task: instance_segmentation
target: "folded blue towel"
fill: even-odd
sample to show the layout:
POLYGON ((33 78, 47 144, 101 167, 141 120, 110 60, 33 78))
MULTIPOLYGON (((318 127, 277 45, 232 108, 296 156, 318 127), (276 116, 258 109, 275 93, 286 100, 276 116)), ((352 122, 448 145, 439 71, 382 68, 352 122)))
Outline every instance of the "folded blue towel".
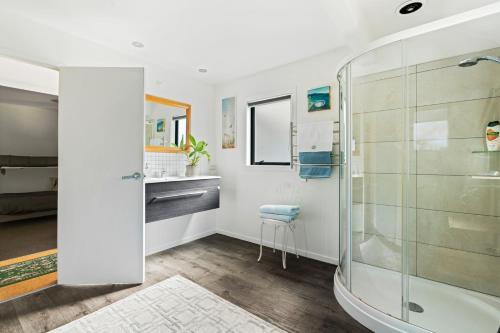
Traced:
POLYGON ((299 173, 299 176, 304 179, 321 178, 328 178, 331 176, 332 168, 332 155, 331 151, 321 151, 317 152, 299 152, 299 160, 301 165, 299 173), (324 165, 318 165, 316 164, 326 164, 324 165), (306 165, 311 163, 311 166, 306 165))
POLYGON ((301 168, 299 172, 299 176, 304 179, 326 178, 332 177, 331 176, 332 169, 331 167, 321 166, 301 166, 301 168))
POLYGON ((261 213, 273 214, 284 215, 292 216, 298 214, 300 210, 300 207, 295 205, 262 205, 259 209, 261 213))
POLYGON ((296 219, 299 214, 293 215, 284 215, 276 214, 260 213, 260 217, 266 219, 270 219, 282 221, 288 223, 296 219))
POLYGON ((330 151, 318 151, 316 152, 300 152, 299 155, 299 159, 301 164, 331 164, 332 162, 332 152, 330 151))

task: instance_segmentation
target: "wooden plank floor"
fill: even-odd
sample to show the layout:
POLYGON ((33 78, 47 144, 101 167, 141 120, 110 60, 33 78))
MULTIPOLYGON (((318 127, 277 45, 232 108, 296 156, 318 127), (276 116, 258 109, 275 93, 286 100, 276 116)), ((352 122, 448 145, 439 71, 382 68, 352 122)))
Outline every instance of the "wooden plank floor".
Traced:
POLYGON ((57 216, 48 216, 46 217, 41 217, 16 221, 0 223, 0 260, 5 260, 22 256, 55 248, 57 247, 57 216))
POLYGON ((114 285, 98 287, 79 287, 57 286, 17 299, 0 304, 0 332, 44 332, 74 320, 125 297, 137 291, 177 274, 184 276, 218 295, 289 332, 351 332, 369 332, 343 311, 335 300, 332 286, 335 266, 304 258, 297 259, 291 254, 288 258, 288 270, 281 270, 281 257, 279 252, 273 254, 271 250, 266 248, 261 263, 257 263, 258 247, 250 243, 220 235, 214 235, 194 242, 147 257, 146 264, 146 281, 143 285, 125 286, 114 285))

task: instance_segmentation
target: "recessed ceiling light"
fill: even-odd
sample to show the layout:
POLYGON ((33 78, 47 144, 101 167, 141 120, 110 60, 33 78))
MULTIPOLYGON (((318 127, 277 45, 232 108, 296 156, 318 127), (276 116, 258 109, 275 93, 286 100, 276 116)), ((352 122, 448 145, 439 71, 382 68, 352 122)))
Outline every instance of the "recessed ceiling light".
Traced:
POLYGON ((198 70, 198 72, 203 73, 207 73, 208 71, 208 69, 204 67, 199 67, 198 70))
POLYGON ((133 46, 137 48, 143 48, 144 46, 144 44, 138 41, 134 41, 130 44, 133 46))
POLYGON ((412 0, 411 1, 407 1, 397 7, 396 12, 396 13, 404 15, 411 14, 417 11, 423 7, 425 1, 423 0, 418 1, 412 0))

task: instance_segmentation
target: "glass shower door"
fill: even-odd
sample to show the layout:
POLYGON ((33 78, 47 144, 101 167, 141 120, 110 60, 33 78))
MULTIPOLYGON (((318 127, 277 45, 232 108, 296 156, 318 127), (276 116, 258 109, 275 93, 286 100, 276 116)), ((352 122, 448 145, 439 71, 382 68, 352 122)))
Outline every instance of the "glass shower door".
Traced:
POLYGON ((339 112, 340 134, 339 140, 340 144, 339 149, 339 175, 340 181, 339 192, 339 264, 340 280, 345 287, 350 291, 350 264, 351 260, 350 241, 350 201, 349 197, 351 181, 348 160, 349 156, 347 148, 347 141, 350 136, 350 128, 346 125, 350 123, 346 120, 349 115, 348 99, 349 93, 349 78, 350 64, 348 64, 338 73, 339 89, 339 112))
POLYGON ((403 275, 406 259, 403 255, 407 250, 403 235, 407 202, 411 198, 406 192, 406 184, 409 180, 407 168, 407 133, 406 129, 407 113, 407 70, 404 66, 402 47, 402 43, 398 42, 367 53, 351 62, 352 94, 351 119, 352 129, 350 146, 352 190, 351 243, 352 252, 351 273, 351 292, 366 303, 385 312, 396 318, 404 319, 402 308, 403 288, 403 275))

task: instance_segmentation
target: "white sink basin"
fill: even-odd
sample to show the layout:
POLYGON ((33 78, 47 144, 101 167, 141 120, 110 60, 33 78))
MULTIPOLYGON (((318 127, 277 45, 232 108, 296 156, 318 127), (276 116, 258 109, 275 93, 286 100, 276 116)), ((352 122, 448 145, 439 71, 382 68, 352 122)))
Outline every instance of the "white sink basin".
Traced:
POLYGON ((181 178, 187 178, 185 177, 172 176, 169 176, 165 177, 145 177, 145 182, 151 183, 158 182, 166 182, 175 180, 179 180, 181 178))
POLYGON ((177 176, 157 177, 145 177, 144 180, 145 183, 153 183, 164 182, 181 181, 198 180, 203 179, 207 179, 220 178, 220 176, 199 175, 201 176, 197 176, 183 177, 177 176))

